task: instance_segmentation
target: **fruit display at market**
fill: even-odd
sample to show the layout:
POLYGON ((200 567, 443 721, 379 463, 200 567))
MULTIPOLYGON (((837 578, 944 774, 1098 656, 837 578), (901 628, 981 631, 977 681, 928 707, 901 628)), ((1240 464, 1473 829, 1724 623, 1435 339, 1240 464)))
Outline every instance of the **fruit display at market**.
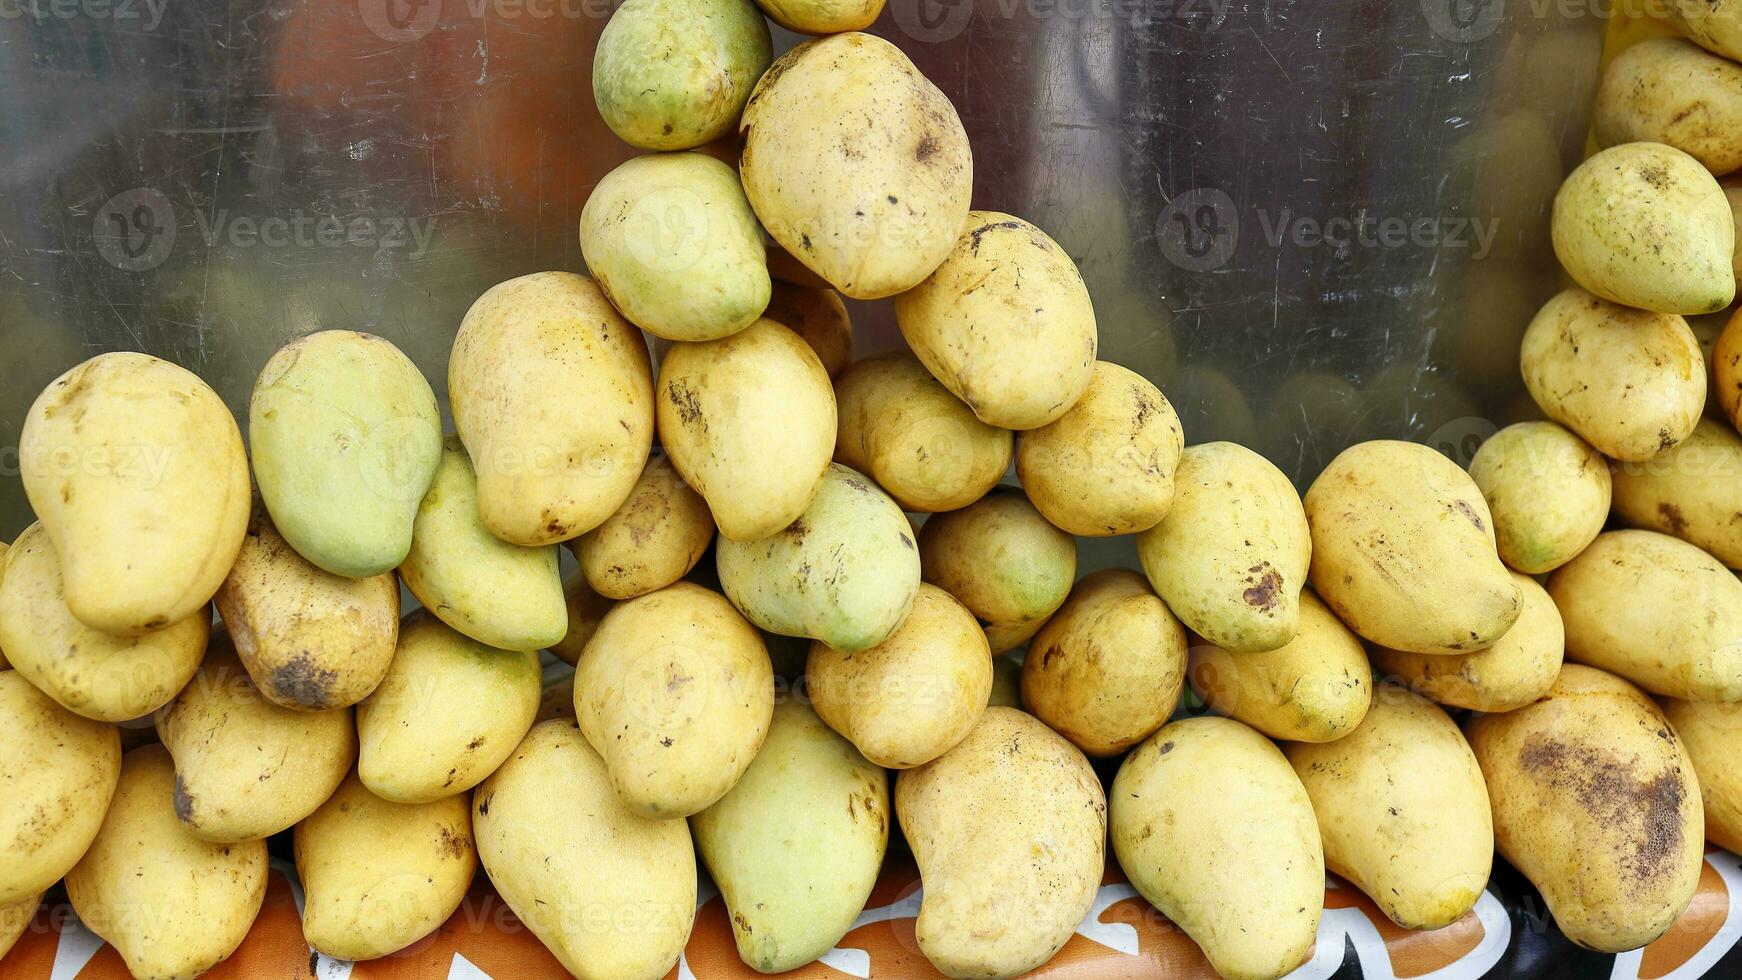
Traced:
MULTIPOLYGON (((1736 298, 1738 200, 1721 181, 1742 157, 1742 6, 1677 4, 1690 39, 1647 40, 1612 58, 1596 99, 1592 154, 1561 183, 1546 236, 1567 278, 1507 348, 1532 416, 1490 431, 1464 459, 1403 439, 1349 438, 1302 489, 1259 446, 1192 429, 1152 377, 1105 356, 1093 290, 1048 230, 978 199, 972 145, 956 108, 896 43, 866 32, 881 5, 733 0, 629 0, 611 16, 591 65, 595 107, 611 131, 642 152, 604 175, 573 220, 585 269, 519 274, 476 295, 436 385, 389 339, 343 328, 303 332, 262 365, 243 414, 192 371, 144 353, 114 350, 62 368, 23 420, 18 475, 36 518, 0 556, 0 958, 54 889, 139 978, 191 978, 226 963, 264 912, 275 853, 288 847, 310 956, 360 963, 399 955, 436 935, 482 879, 562 969, 579 978, 653 980, 684 971, 700 905, 718 896, 735 957, 758 974, 826 967, 872 908, 907 903, 907 970, 993 980, 1045 969, 1103 912, 1108 881, 1190 939, 1208 969, 1233 980, 1278 979, 1313 961, 1332 888, 1371 904, 1392 933, 1433 933, 1477 917, 1497 869, 1513 869, 1541 894, 1560 936, 1588 950, 1623 954, 1664 937, 1694 900, 1707 847, 1742 848, 1742 415, 1742 314, 1696 331, 1687 318, 1726 311, 1736 298), (906 349, 858 356, 849 300, 883 302, 906 349), (1123 568, 1079 563, 1080 540, 1124 544, 1123 568), (909 892, 882 895, 881 872, 907 860, 918 876, 909 892), (813 36, 777 53, 768 22, 813 36)), ((1332 377, 1295 400, 1359 424, 1332 377)))

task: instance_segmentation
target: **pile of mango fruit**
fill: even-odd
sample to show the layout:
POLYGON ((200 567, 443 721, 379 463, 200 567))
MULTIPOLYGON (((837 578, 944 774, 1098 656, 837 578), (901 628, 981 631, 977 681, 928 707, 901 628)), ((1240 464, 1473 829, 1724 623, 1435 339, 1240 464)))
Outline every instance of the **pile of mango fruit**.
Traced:
POLYGON ((1689 906, 1706 844, 1742 844, 1742 316, 1702 343, 1686 319, 1733 303, 1742 194, 1718 181, 1742 160, 1742 4, 1675 3, 1688 36, 1639 43, 1609 62, 1598 99, 1595 154, 1568 177, 1553 205, 1552 242, 1572 285, 1540 309, 1522 340, 1522 379, 1545 418, 1502 428, 1465 468, 1414 442, 1364 441, 1339 454, 1302 495, 1264 456, 1229 441, 1190 445, 1166 396, 1140 373, 1098 358, 1096 312, 1076 265, 1044 231, 1016 215, 970 209, 973 152, 953 105, 894 44, 865 32, 882 4, 777 0, 627 0, 606 25, 592 69, 599 113, 639 155, 602 178, 578 219, 588 274, 537 272, 488 289, 458 325, 446 381, 453 433, 420 369, 386 339, 334 328, 289 343, 259 373, 243 430, 217 393, 188 370, 141 353, 107 352, 68 369, 31 406, 18 453, 35 517, 0 565, 0 955, 54 886, 139 978, 195 977, 232 954, 262 908, 269 836, 291 832, 310 947, 340 960, 381 958, 419 941, 455 912, 480 864, 510 908, 577 978, 661 978, 685 949, 703 868, 722 891, 742 961, 768 974, 804 966, 833 948, 864 908, 895 833, 913 853, 924 888, 914 939, 949 977, 1014 977, 1047 963, 1089 911, 1108 859, 1229 978, 1279 978, 1310 956, 1331 870, 1407 930, 1441 929, 1470 913, 1499 853, 1540 889, 1557 926, 1577 944, 1613 953, 1652 942, 1689 906), (855 361, 845 298, 891 301, 907 350, 855 361), (1134 535, 1141 566, 1078 575, 1076 538, 1134 535), (768 20, 813 37, 774 59, 768 20))

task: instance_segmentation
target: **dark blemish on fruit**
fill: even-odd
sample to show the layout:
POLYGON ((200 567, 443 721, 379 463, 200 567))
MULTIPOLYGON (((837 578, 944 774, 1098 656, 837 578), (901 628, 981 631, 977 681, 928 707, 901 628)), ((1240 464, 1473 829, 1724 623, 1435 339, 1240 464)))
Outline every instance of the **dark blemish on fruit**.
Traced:
POLYGON ((1634 769, 1603 750, 1592 746, 1566 742, 1549 735, 1536 735, 1518 753, 1521 767, 1554 789, 1570 795, 1599 825, 1621 828, 1632 846, 1622 850, 1622 867, 1632 883, 1642 887, 1655 880, 1675 875, 1684 840, 1681 817, 1683 789, 1676 770, 1665 771, 1647 781, 1639 780, 1634 769))
POLYGON ((271 674, 271 685, 280 698, 301 707, 311 709, 326 709, 338 678, 338 671, 320 668, 306 650, 300 652, 273 670, 271 674))
POLYGON ((186 789, 181 777, 178 773, 175 777, 172 796, 174 812, 177 818, 184 823, 191 823, 193 799, 186 789))
POLYGON ((1686 532, 1687 522, 1679 507, 1673 503, 1662 502, 1657 505, 1658 515, 1664 526, 1668 528, 1673 535, 1680 536, 1686 532))
POLYGON ((1480 531, 1485 530, 1485 525, 1480 516, 1469 502, 1463 500, 1459 500, 1454 503, 1455 508, 1480 531))
POLYGON ((1273 611, 1280 603, 1283 581, 1279 573, 1266 562, 1261 562, 1249 569, 1249 578, 1245 580, 1253 584, 1242 592, 1242 598, 1248 605, 1265 612, 1273 611), (1252 574, 1258 576, 1256 580, 1250 577, 1252 574))
POLYGON ((680 421, 687 426, 702 420, 703 415, 698 398, 683 379, 674 379, 667 387, 667 397, 678 413, 680 421))

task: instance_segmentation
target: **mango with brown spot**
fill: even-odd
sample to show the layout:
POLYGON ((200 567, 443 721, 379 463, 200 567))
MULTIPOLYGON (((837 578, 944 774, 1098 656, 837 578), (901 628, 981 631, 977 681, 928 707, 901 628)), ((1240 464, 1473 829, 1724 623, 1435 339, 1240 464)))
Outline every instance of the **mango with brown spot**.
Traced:
POLYGON ((1059 611, 1035 634, 1021 670, 1021 698, 1024 706, 1090 756, 1114 756, 1140 741, 1166 722, 1178 703, 1185 674, 1187 637, 1183 626, 1139 573, 1126 569, 1105 569, 1080 579, 1059 611))
POLYGON ((250 679, 227 637, 219 634, 200 669, 179 695, 156 716, 156 731, 175 762, 174 802, 177 816, 197 837, 224 844, 262 838, 290 828, 326 801, 350 770, 357 753, 356 731, 349 706, 321 711, 296 711, 268 701, 250 679))
POLYGON ((1513 712, 1477 716, 1467 723, 1468 736, 1489 788, 1497 850, 1541 892, 1558 928, 1575 944, 1604 953, 1618 953, 1644 946, 1664 934, 1686 910, 1698 887, 1703 857, 1702 794, 1694 762, 1676 730, 1643 692, 1615 675, 1590 667, 1568 663, 1546 696, 1513 712))
POLYGON ((1549 690, 1562 666, 1566 639, 1560 613, 1546 590, 1531 577, 1515 572, 1511 573, 1522 598, 1522 611, 1512 627, 1491 648, 1457 655, 1407 653, 1376 646, 1371 652, 1372 667, 1381 675, 1444 706, 1487 712, 1506 712, 1530 704, 1549 690))
POLYGON ((714 538, 715 526, 705 500, 688 486, 673 467, 668 456, 652 457, 623 505, 600 525, 568 544, 594 593, 608 600, 628 599, 662 588, 682 578, 693 568, 714 538))
POLYGON ((1261 455, 1234 443, 1218 442, 1186 447, 1175 473, 1173 502, 1164 519, 1138 537, 1139 557, 1152 586, 1188 627, 1215 645, 1239 652, 1271 651, 1288 643, 1298 632, 1300 615, 1299 596, 1306 582, 1313 546, 1301 500, 1286 475, 1261 455))
POLYGON ((1310 590, 1300 593, 1300 628, 1291 641, 1272 651, 1238 652, 1206 643, 1192 647, 1188 672, 1192 689, 1209 709, 1242 722, 1272 738, 1308 742, 1334 741, 1351 733, 1364 719, 1372 698, 1372 671, 1360 638, 1352 632, 1310 590))
POLYGON ((925 280, 895 299, 896 319, 905 341, 930 372, 988 425, 1017 430, 1035 429, 1059 419, 1077 403, 1092 382, 1098 349, 1098 327, 1088 291, 1074 262, 1050 236, 1029 222, 1002 212, 974 211, 948 255, 925 280))
POLYGON ((365 698, 382 679, 392 658, 399 627, 399 582, 391 572, 359 579, 332 574, 307 561, 280 535, 265 508, 257 505, 237 561, 215 597, 217 608, 236 651, 258 691, 272 703, 295 710, 317 712, 347 707, 365 698))
POLYGON ((774 700, 773 670, 759 634, 723 596, 686 581, 616 605, 605 617, 578 660, 574 677, 575 712, 581 732, 600 758, 623 805, 635 814, 660 819, 683 817, 701 811, 725 795, 751 764, 768 731, 774 700))
POLYGON ((1550 222, 1555 254, 1571 278, 1584 289, 1613 303, 1661 313, 1689 314, 1719 311, 1733 302, 1736 286, 1731 264, 1735 231, 1728 203, 1718 182, 1696 158, 1663 142, 1626 142, 1597 152, 1572 171, 1555 196, 1550 222))
POLYGON ((1697 545, 1730 568, 1742 568, 1742 438, 1733 427, 1711 418, 1702 418, 1685 441, 1649 461, 1613 463, 1614 509, 1623 522, 1632 527, 1663 532, 1697 545))

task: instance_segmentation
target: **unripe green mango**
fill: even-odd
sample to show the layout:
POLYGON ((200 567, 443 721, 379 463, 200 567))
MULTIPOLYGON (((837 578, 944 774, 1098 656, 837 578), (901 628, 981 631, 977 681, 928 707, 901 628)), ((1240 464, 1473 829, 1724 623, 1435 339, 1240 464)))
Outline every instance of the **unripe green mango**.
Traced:
POLYGON ((345 329, 313 333, 285 346, 268 361, 255 385, 250 406, 250 444, 255 480, 278 531, 301 556, 330 573, 361 579, 386 572, 401 563, 409 550, 417 507, 432 483, 441 454, 441 420, 432 388, 412 361, 389 341, 345 329))
POLYGON ((740 958, 759 973, 785 972, 813 961, 834 946, 852 926, 872 892, 888 841, 890 813, 887 775, 801 703, 789 700, 775 707, 772 724, 761 751, 732 790, 716 804, 689 818, 699 852, 724 896, 740 958))

